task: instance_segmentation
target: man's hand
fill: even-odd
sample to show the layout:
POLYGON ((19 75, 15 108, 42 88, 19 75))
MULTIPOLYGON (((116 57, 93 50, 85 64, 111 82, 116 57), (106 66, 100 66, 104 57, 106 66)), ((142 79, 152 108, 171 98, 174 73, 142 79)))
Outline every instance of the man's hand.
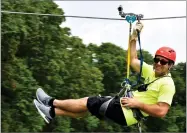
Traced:
POLYGON ((141 22, 137 22, 134 28, 133 27, 133 32, 131 36, 131 40, 137 40, 138 35, 137 32, 137 31, 141 32, 143 28, 143 24, 141 22))
POLYGON ((134 98, 124 97, 121 99, 122 106, 132 108, 139 108, 139 107, 141 103, 142 102, 139 102, 136 98, 132 97, 134 98))
POLYGON ((163 102, 159 102, 155 104, 145 104, 139 101, 135 98, 133 98, 123 97, 121 100, 122 106, 132 108, 137 108, 146 113, 150 115, 151 116, 156 117, 160 117, 160 118, 165 116, 166 115, 168 111, 170 106, 169 105, 169 104, 163 102))

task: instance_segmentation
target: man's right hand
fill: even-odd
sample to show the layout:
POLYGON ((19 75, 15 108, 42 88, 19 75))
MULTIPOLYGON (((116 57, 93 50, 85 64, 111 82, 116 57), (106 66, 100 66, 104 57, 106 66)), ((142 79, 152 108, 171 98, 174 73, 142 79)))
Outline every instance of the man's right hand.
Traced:
POLYGON ((140 33, 143 28, 143 24, 141 22, 137 22, 134 28, 133 27, 133 32, 131 36, 131 39, 129 40, 137 40, 138 35, 137 32, 138 29, 139 33, 140 33))

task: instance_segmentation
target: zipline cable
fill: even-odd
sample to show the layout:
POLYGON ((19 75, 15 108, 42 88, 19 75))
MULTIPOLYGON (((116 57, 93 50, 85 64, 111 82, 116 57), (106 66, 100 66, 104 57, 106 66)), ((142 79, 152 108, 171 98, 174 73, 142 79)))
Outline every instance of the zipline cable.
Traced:
MULTIPOLYGON (((17 14, 29 15, 33 15, 46 16, 51 16, 62 17, 77 18, 93 19, 97 19, 110 20, 125 20, 123 19, 113 18, 109 18, 95 17, 81 16, 66 15, 51 14, 34 13, 22 12, 8 11, 1 11, 1 13, 17 14)), ((151 18, 145 18, 140 20, 154 20, 169 19, 175 19, 182 18, 186 18, 186 16, 176 16, 172 17, 165 17, 151 18)))

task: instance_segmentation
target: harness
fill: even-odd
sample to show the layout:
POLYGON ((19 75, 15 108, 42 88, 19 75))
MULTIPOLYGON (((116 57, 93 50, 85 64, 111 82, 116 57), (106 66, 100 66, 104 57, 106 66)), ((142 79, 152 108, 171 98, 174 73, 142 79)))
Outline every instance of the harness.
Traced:
MULTIPOLYGON (((133 92, 132 94, 131 88, 132 88, 138 85, 139 81, 140 82, 142 70, 143 61, 143 57, 141 48, 140 35, 139 31, 137 31, 138 37, 139 46, 140 50, 140 73, 139 73, 137 82, 132 84, 129 79, 130 67, 130 43, 131 35, 132 23, 136 21, 137 19, 139 22, 142 17, 143 19, 143 15, 141 14, 137 15, 133 13, 125 13, 124 14, 123 9, 121 5, 118 9, 119 13, 119 15, 125 19, 129 24, 129 35, 128 48, 127 65, 127 76, 125 80, 121 83, 122 88, 118 94, 114 97, 110 97, 112 98, 102 104, 99 110, 100 115, 104 116, 106 118, 105 114, 107 110, 109 104, 114 98, 119 97, 133 97, 133 92)), ((141 110, 137 109, 133 108, 132 110, 134 118, 138 121, 138 125, 139 131, 141 133, 141 127, 140 122, 144 117, 140 111, 141 110)))

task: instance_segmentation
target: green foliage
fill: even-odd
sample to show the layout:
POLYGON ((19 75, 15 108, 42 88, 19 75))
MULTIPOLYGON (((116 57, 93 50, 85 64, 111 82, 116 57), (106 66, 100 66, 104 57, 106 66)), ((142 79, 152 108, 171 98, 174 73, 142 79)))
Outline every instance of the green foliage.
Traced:
POLYGON ((44 123, 42 121, 35 112, 36 110, 33 108, 32 99, 37 87, 37 83, 35 79, 33 79, 32 74, 27 68, 26 64, 25 66, 25 61, 21 59, 15 59, 9 63, 3 63, 3 67, 2 76, 3 74, 2 81, 2 94, 1 94, 3 98, 2 101, 2 131, 8 131, 12 132, 23 131, 28 132, 41 130, 41 127, 44 123), (39 126, 30 125, 30 123, 34 123, 39 126))
POLYGON ((104 85, 105 91, 103 95, 110 95, 111 93, 115 93, 119 91, 120 85, 122 81, 123 80, 125 75, 124 76, 125 66, 125 61, 124 57, 125 55, 125 51, 119 47, 115 46, 114 44, 108 43, 104 43, 99 47, 91 52, 96 54, 96 58, 95 59, 99 60, 97 61, 99 62, 95 63, 96 68, 97 67, 101 70, 104 75, 103 81, 102 82, 104 85))
MULTIPOLYGON (((10 14, 2 13, 1 18, 1 27, 2 31, 1 42, 1 51, 2 55, 1 60, 2 69, 1 73, 2 77, 1 90, 1 117, 1 126, 2 132, 88 132, 127 132, 138 131, 137 126, 126 127, 122 127, 111 121, 102 121, 98 119, 90 114, 83 118, 75 119, 64 117, 56 117, 53 122, 47 125, 39 115, 33 104, 33 100, 35 97, 35 92, 38 87, 42 87, 52 96, 59 99, 74 98, 79 98, 87 96, 103 94, 104 95, 113 95, 119 92, 121 83, 126 76, 127 62, 127 51, 111 43, 103 43, 99 46, 95 44, 84 45, 80 37, 71 36, 70 28, 67 27, 63 28, 59 25, 65 21, 65 17, 44 16, 30 15, 10 14)), ((157 132, 184 132, 186 123, 185 119, 186 103, 186 83, 186 63, 180 63, 175 65, 171 71, 176 87, 176 92, 172 106, 167 116, 163 119, 153 118, 148 119, 143 126, 143 131, 157 132)), ((52 14, 59 14, 63 15, 65 13, 51 0, 3 0, 1 6, 3 10, 29 12, 52 14)), ((144 61, 151 64, 153 58, 148 51, 143 50, 144 61)))

